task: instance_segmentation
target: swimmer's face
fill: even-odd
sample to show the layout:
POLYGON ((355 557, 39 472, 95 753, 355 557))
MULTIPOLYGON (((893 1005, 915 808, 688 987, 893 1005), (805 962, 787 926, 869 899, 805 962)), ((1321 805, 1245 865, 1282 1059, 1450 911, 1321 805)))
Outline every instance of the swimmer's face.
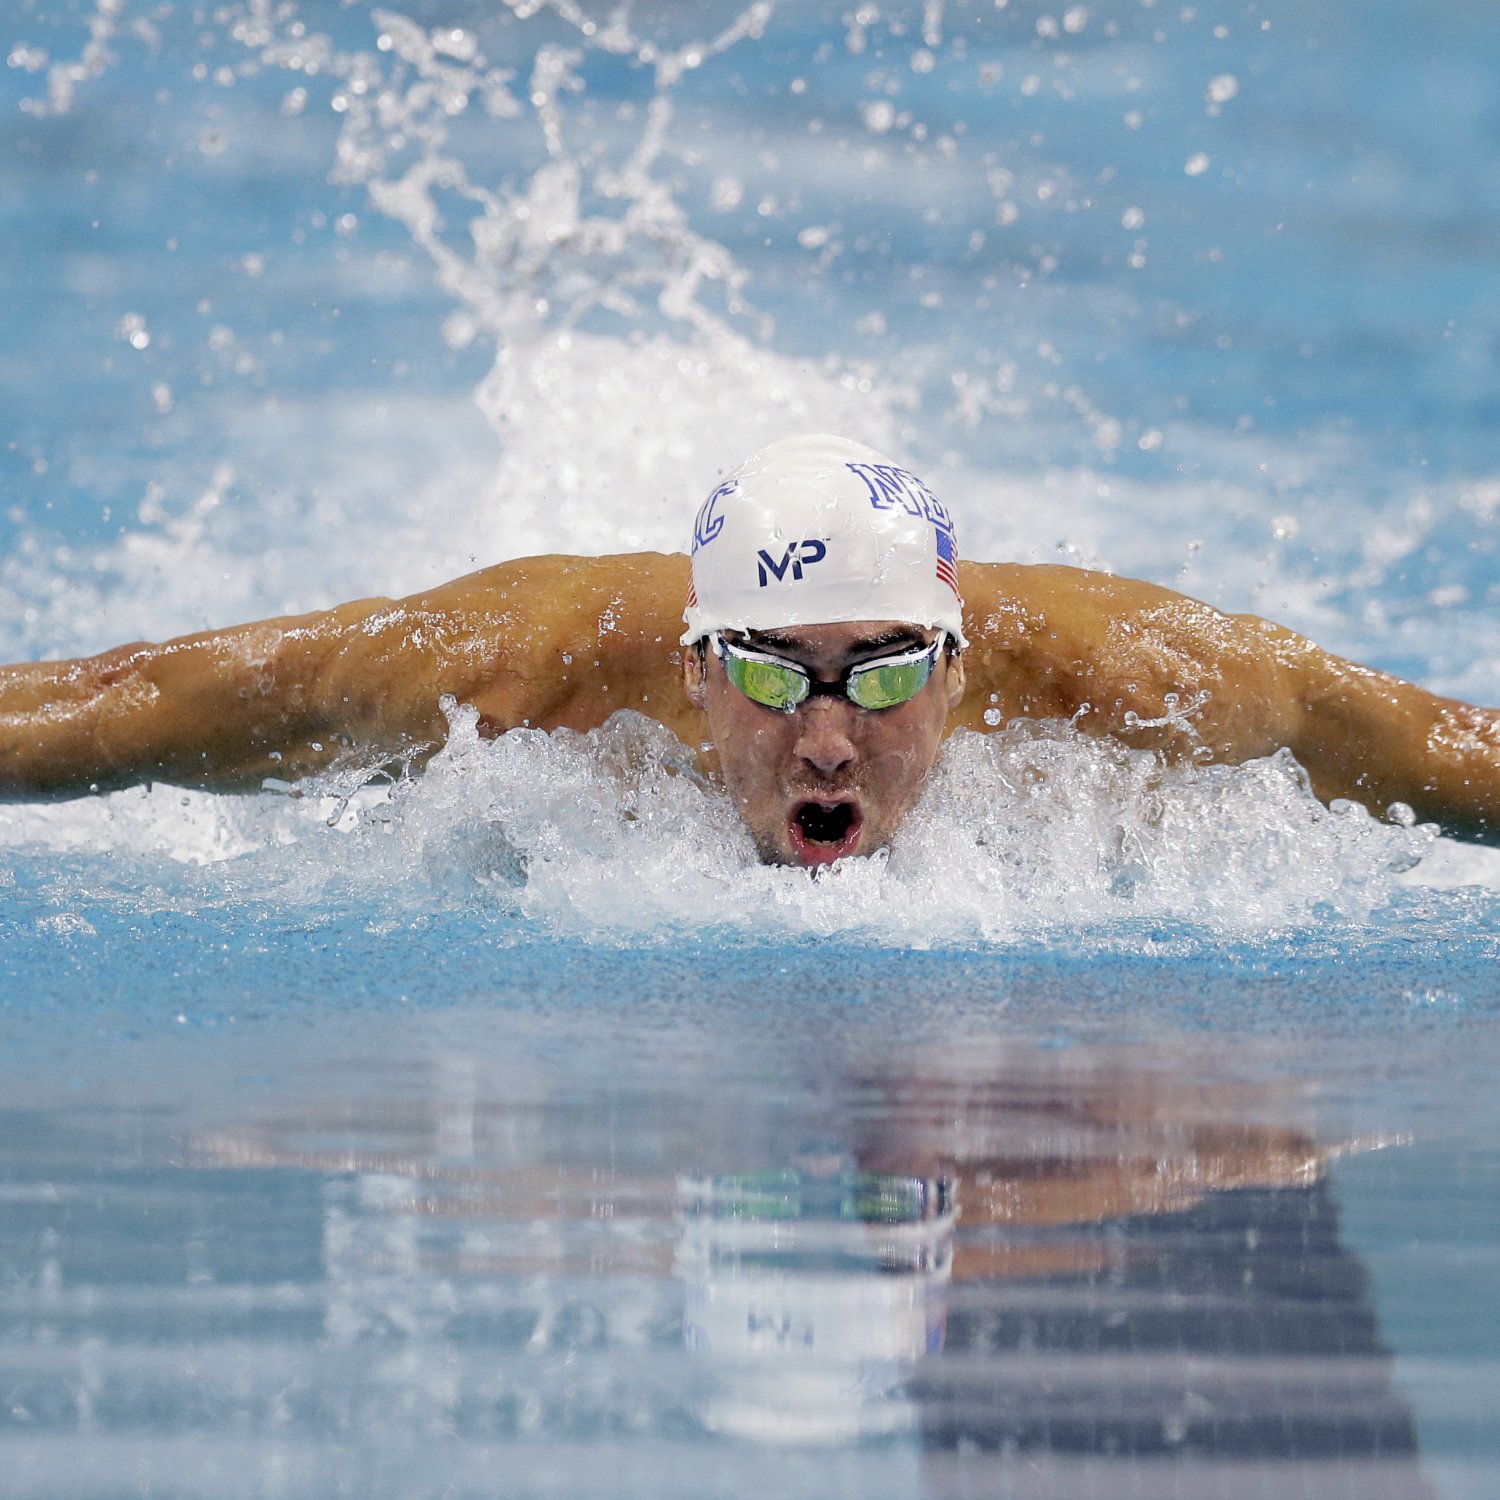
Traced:
MULTIPOLYGON (((862 709, 843 696, 812 696, 788 713, 756 703, 731 684, 715 652, 692 649, 684 653, 685 682, 690 699, 704 713, 726 785, 765 862, 812 867, 851 855, 866 855, 886 845, 918 799, 938 753, 948 712, 963 696, 963 662, 955 652, 943 651, 929 680, 913 698, 890 709, 862 709)), ((937 631, 891 622, 860 622, 726 634, 735 642, 802 667, 815 681, 836 682, 852 667, 934 641, 937 631)))

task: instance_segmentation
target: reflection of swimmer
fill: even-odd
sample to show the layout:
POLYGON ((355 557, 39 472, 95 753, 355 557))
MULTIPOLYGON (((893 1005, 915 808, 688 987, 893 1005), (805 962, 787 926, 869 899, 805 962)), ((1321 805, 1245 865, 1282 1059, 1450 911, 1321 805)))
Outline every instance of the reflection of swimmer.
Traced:
POLYGON ((920 1055, 904 1060, 905 1073, 880 1079, 878 1087, 898 1101, 885 1122, 861 1140, 860 1162, 870 1170, 915 1172, 949 1182, 960 1209, 962 1232, 954 1249, 954 1279, 1026 1277, 1104 1271, 1111 1256, 1101 1237, 1074 1233, 1077 1226, 1186 1213, 1214 1195, 1264 1188, 1279 1190, 1314 1184, 1322 1177, 1326 1154, 1306 1131, 1280 1119, 1288 1103, 1263 1086, 1200 1085, 1137 1064, 1122 1066, 1120 1053, 1070 1049, 1064 1058, 1040 1056, 1018 1070, 1017 1061, 972 1044, 963 1075, 941 1056, 930 1078, 920 1055))
POLYGON ((1027 718, 1073 718, 1082 730, 1181 759, 1233 763, 1289 747, 1323 799, 1350 798, 1380 813, 1400 802, 1455 836, 1500 843, 1500 711, 1471 707, 1331 656, 1292 632, 1248 616, 1232 616, 1153 585, 1065 567, 958 563, 950 516, 922 481, 860 446, 825 436, 779 442, 746 462, 708 497, 695 522, 692 560, 679 556, 543 557, 502 564, 397 602, 380 598, 70 661, 0 668, 0 795, 66 796, 153 780, 221 789, 250 788, 351 761, 421 764, 445 739, 444 698, 474 705, 489 735, 520 727, 592 729, 618 709, 640 710, 707 750, 766 861, 814 865, 880 848, 915 803, 945 732, 1027 718))
POLYGON ((700 1421, 713 1430, 772 1443, 826 1443, 911 1430, 918 1416, 901 1387, 918 1363, 941 1345, 952 1266, 953 1200, 943 1180, 861 1172, 847 1160, 831 1166, 812 1163, 788 1171, 685 1180, 681 1192, 681 1229, 675 1270, 684 1283, 683 1338, 704 1369, 696 1405, 700 1421))
POLYGON ((1078 1049, 1024 1059, 971 1038, 961 1059, 944 1050, 911 1057, 871 1087, 887 1102, 859 1155, 865 1166, 942 1174, 953 1182, 959 1209, 942 1343, 913 1365, 901 1391, 921 1429, 921 1494, 928 1496, 1022 1495, 1042 1500, 1106 1494, 1116 1500, 1283 1494, 1338 1500, 1354 1495, 1433 1500, 1418 1463, 1416 1430, 1381 1337, 1365 1268, 1341 1243, 1337 1204, 1322 1171, 1326 1153, 1293 1122, 1303 1109, 1285 1086, 1209 1081, 1178 1046, 1157 1055, 1078 1049))
POLYGON ((625 1412, 671 1422, 684 1412, 712 1430, 765 1444, 802 1446, 908 1433, 920 1444, 923 1475, 901 1493, 1169 1496, 1276 1492, 1417 1497, 1410 1416, 1394 1388, 1360 1261, 1343 1250, 1317 1144, 1287 1119, 1302 1107, 1274 1085, 1178 1084, 1182 1051, 1038 1053, 972 1038, 922 1051, 883 1077, 856 1076, 862 1116, 811 1152, 725 1134, 670 1094, 653 1102, 641 1158, 622 1171, 613 1133, 579 1137, 570 1114, 550 1133, 543 1112, 488 1086, 458 1098, 414 1092, 380 1147, 346 1151, 350 1101, 328 1095, 264 1126, 226 1126, 196 1142, 195 1160, 215 1168, 289 1167, 318 1174, 330 1189, 306 1195, 327 1218, 321 1238, 327 1339, 360 1346, 380 1389, 430 1374, 435 1424, 474 1408, 475 1387, 451 1378, 456 1337, 475 1370, 490 1361, 541 1412, 541 1432, 568 1430, 582 1406, 603 1425, 625 1412), (371 1336, 396 1315, 403 1340, 384 1350, 371 1336))
POLYGON ((1391 1353, 1383 1343, 1366 1269, 1341 1242, 1337 1202, 1325 1181, 1298 1187, 1219 1191, 1175 1212, 1128 1216, 1074 1232, 1078 1264, 1019 1276, 1013 1263, 969 1282, 950 1307, 944 1348, 917 1368, 906 1390, 922 1413, 923 1495, 1023 1494, 1041 1500, 1097 1495, 1143 1500, 1169 1496, 1295 1495, 1313 1500, 1379 1496, 1384 1500, 1434 1500, 1419 1465, 1417 1432, 1406 1399, 1393 1382, 1391 1353))
POLYGON ((930 1429, 933 1397, 918 1372, 943 1350, 951 1304, 969 1330, 977 1285, 1098 1269, 1102 1221, 1164 1214, 1245 1184, 1300 1182, 1318 1157, 1307 1138, 1284 1126, 1234 1122, 1236 1108, 1261 1115, 1278 1101, 1159 1087, 1157 1074, 1115 1052, 1099 1067, 966 1044, 962 1059, 941 1051, 921 1055, 915 1075, 857 1084, 874 1116, 792 1151, 779 1142, 746 1143, 742 1126, 713 1146, 698 1110, 689 1118, 670 1106, 631 1136, 650 1140, 641 1162, 621 1170, 618 1142, 607 1134, 588 1146, 540 1127, 543 1112, 482 1088, 456 1096, 442 1092, 442 1071, 380 1124, 381 1146, 341 1149, 352 1106, 335 1094, 259 1125, 226 1125, 196 1139, 192 1159, 211 1168, 290 1167, 325 1175, 338 1189, 325 1195, 324 1271, 336 1337, 353 1341, 390 1316, 393 1268, 409 1278, 400 1291, 403 1326, 429 1350, 443 1351, 452 1323, 495 1302, 537 1318, 533 1345, 572 1336, 560 1306, 589 1305, 611 1348, 632 1347, 679 1319, 686 1362, 663 1388, 707 1429, 768 1444, 819 1445, 930 1429), (971 1071, 979 1058, 992 1067, 978 1081, 971 1071), (419 1271, 439 1284, 428 1298, 419 1271))

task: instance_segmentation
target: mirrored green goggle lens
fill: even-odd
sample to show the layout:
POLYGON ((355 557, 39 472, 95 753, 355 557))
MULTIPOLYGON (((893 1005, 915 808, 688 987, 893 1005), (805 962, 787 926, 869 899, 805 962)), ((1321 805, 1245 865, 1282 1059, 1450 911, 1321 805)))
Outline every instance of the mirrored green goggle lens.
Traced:
POLYGON ((749 660, 727 653, 723 659, 725 673, 733 686, 754 702, 780 710, 795 708, 808 694, 809 682, 806 676, 792 668, 767 661, 749 660))
POLYGON ((876 665, 850 674, 846 695, 859 707, 872 710, 894 707, 911 699, 923 688, 931 673, 932 659, 930 655, 913 660, 883 665, 876 665))

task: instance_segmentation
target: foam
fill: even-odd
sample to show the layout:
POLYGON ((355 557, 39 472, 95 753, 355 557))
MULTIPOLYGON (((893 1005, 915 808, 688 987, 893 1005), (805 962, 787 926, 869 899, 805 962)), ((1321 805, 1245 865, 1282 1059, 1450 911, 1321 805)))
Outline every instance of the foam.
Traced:
MULTIPOLYGON (((117 899, 178 906, 251 900, 293 911, 364 902, 377 889, 382 910, 412 917, 458 904, 501 929, 509 918, 586 940, 652 941, 706 929, 751 938, 821 935, 911 947, 1108 934, 1134 943, 1150 924, 1181 924, 1206 936, 1242 935, 1334 919, 1359 921, 1386 903, 1433 843, 1433 830, 1381 824, 1357 807, 1324 808, 1287 755, 1235 767, 1166 769, 1153 754, 1091 739, 1066 724, 1017 723, 987 735, 961 733, 950 740, 923 800, 890 849, 819 873, 761 866, 726 796, 698 775, 686 750, 659 724, 626 712, 591 734, 518 730, 492 741, 479 737, 475 711, 450 705, 451 739, 419 779, 362 786, 357 775, 253 797, 218 799, 158 787, 47 809, 0 809, 0 845, 210 866, 191 879, 167 878, 141 899, 139 874, 124 874, 117 899)), ((80 875, 80 896, 101 878, 97 866, 80 875)))

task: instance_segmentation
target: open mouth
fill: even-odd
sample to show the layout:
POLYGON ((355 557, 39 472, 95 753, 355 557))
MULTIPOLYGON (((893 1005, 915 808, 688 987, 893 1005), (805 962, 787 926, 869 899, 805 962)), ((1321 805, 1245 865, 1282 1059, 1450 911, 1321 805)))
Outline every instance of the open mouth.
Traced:
POLYGON ((810 800, 798 804, 792 814, 789 827, 793 851, 799 863, 805 866, 827 864, 852 853, 859 837, 863 820, 858 804, 852 801, 821 802, 810 800))

